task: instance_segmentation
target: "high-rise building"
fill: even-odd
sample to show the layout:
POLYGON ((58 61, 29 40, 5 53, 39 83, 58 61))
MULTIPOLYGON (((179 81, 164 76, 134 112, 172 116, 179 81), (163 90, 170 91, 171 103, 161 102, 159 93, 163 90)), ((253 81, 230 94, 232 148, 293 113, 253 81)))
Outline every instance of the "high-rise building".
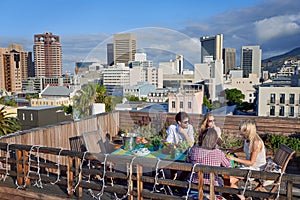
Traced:
POLYGON ((5 89, 6 91, 13 92, 20 92, 22 88, 22 80, 26 79, 27 78, 29 73, 27 72, 32 68, 31 52, 27 52, 23 51, 23 46, 20 44, 11 44, 6 48, 0 48, 0 89, 5 89))
POLYGON ((130 61, 134 61, 135 59, 135 54, 137 50, 137 39, 136 35, 132 34, 114 34, 114 43, 113 47, 114 53, 114 62, 115 66, 117 63, 123 63, 127 66, 129 62, 130 61))
POLYGON ((50 32, 46 32, 43 34, 38 34, 34 35, 34 54, 35 76, 38 77, 58 77, 62 76, 62 49, 59 36, 55 35, 54 35, 50 32))
POLYGON ((201 46, 201 60, 202 64, 204 60, 204 57, 209 56, 213 56, 213 60, 221 60, 222 58, 223 40, 223 34, 217 34, 219 35, 211 36, 205 36, 200 38, 201 46))
POLYGON ((249 76, 249 74, 255 74, 258 76, 256 77, 261 77, 261 63, 262 49, 261 51, 260 46, 257 45, 255 46, 242 46, 241 59, 241 68, 243 71, 243 77, 248 78, 249 76))
POLYGON ((236 66, 236 49, 234 48, 223 48, 223 56, 222 54, 223 60, 223 66, 224 68, 223 73, 226 74, 230 71, 228 70, 234 69, 236 66))
POLYGON ((112 43, 108 43, 107 46, 107 64, 108 66, 112 66, 114 63, 114 44, 112 43))

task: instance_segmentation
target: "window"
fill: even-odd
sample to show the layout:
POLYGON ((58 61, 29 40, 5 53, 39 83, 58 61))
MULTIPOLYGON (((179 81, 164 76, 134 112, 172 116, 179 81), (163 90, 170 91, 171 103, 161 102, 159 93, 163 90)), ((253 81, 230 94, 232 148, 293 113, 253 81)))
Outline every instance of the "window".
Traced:
POLYGON ((285 94, 280 94, 280 104, 284 104, 285 102, 285 94))
POLYGON ((270 106, 270 116, 275 116, 275 106, 270 106))
POLYGON ((290 94, 289 97, 289 104, 294 104, 295 102, 295 94, 290 94))
POLYGON ((30 116, 30 120, 33 121, 33 114, 31 112, 30 116))
POLYGON ((191 109, 192 107, 192 103, 190 102, 188 102, 188 109, 191 109))
POLYGON ((289 116, 293 117, 294 115, 294 107, 293 106, 291 107, 290 108, 289 116))
POLYGON ((284 116, 284 106, 280 106, 279 115, 280 116, 284 116))
POLYGON ((25 113, 22 113, 22 120, 25 120, 25 113))
POLYGON ((270 103, 275 103, 275 100, 276 96, 273 92, 270 97, 270 103))
POLYGON ((180 108, 183 108, 183 102, 181 100, 180 104, 180 108))
POLYGON ((175 108, 175 101, 172 101, 172 108, 175 108))

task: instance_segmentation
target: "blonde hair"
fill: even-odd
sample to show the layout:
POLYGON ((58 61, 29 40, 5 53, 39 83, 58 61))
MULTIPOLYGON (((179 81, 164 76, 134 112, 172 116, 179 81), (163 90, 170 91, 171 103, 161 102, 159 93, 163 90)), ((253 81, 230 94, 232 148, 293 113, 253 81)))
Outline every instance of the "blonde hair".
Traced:
POLYGON ((243 132, 246 132, 248 134, 247 138, 250 142, 249 149, 251 153, 252 151, 252 147, 254 142, 256 138, 262 141, 262 140, 257 133, 256 124, 254 120, 251 120, 247 119, 242 121, 241 121, 239 126, 239 130, 243 132))

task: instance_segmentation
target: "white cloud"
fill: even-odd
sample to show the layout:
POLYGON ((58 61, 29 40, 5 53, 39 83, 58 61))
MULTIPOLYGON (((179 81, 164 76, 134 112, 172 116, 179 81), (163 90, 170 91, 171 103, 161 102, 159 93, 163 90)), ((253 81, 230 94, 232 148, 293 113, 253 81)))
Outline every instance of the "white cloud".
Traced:
POLYGON ((259 40, 259 41, 263 42, 282 36, 286 36, 299 33, 300 31, 300 25, 299 27, 300 21, 300 13, 297 15, 288 15, 276 16, 260 20, 254 23, 255 27, 255 31, 259 40))

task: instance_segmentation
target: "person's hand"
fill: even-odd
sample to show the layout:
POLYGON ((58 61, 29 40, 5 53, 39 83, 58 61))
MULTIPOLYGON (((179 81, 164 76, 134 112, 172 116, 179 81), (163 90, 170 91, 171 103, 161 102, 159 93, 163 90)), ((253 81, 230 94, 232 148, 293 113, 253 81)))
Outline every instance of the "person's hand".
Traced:
POLYGON ((228 154, 226 154, 226 158, 230 161, 233 160, 233 156, 232 156, 228 154))
POLYGON ((184 134, 185 133, 184 129, 180 126, 178 126, 178 130, 180 134, 184 134))

